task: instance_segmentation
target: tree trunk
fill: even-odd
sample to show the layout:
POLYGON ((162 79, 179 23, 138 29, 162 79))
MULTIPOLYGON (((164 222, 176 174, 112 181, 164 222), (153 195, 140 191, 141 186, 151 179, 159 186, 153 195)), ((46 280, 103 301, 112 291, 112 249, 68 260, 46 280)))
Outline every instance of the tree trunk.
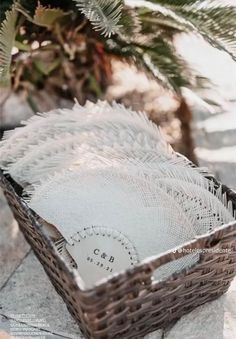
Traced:
POLYGON ((194 142, 192 136, 191 121, 192 123, 192 113, 188 105, 185 100, 181 95, 180 97, 180 104, 178 108, 175 113, 177 118, 180 120, 181 124, 182 138, 180 148, 180 153, 184 154, 187 158, 197 165, 198 163, 197 159, 194 152, 194 142))

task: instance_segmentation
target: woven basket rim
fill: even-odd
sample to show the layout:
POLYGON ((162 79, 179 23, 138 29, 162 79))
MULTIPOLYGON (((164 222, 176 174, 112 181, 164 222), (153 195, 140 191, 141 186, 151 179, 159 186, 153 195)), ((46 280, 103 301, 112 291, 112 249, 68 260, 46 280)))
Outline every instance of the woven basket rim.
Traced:
MULTIPOLYGON (((18 199, 19 200, 22 207, 31 221, 32 226, 38 230, 36 231, 40 233, 39 234, 43 236, 47 245, 57 258, 63 270, 67 272, 78 285, 78 287, 81 291, 81 289, 79 285, 81 285, 81 278, 77 271, 77 270, 71 268, 64 259, 63 256, 59 255, 59 254, 55 247, 53 242, 44 230, 43 226, 41 224, 38 220, 38 215, 31 209, 29 207, 22 197, 17 194, 10 181, 6 177, 4 174, 2 169, 0 167, 0 186, 4 191, 4 187, 5 187, 15 195, 18 199)), ((42 220, 44 219, 40 217, 42 220)))
MULTIPOLYGON (((180 245, 169 250, 153 256, 144 259, 134 267, 124 270, 114 274, 107 278, 103 278, 98 282, 91 288, 88 289, 84 288, 80 289, 87 292, 94 289, 102 287, 108 283, 125 274, 133 275, 135 276, 136 274, 144 265, 153 272, 160 267, 168 263, 190 254, 186 251, 193 249, 201 249, 203 244, 207 241, 213 241, 224 235, 228 234, 232 232, 236 232, 236 225, 235 220, 231 222, 223 225, 216 228, 211 232, 207 232, 199 236, 197 236, 192 240, 186 242, 180 245)), ((157 281, 153 281, 154 285, 158 285, 159 283, 163 283, 168 280, 168 281, 174 279, 177 275, 184 274, 193 269, 200 262, 200 257, 199 260, 192 265, 175 272, 163 280, 157 281)))
MULTIPOLYGON (((102 279, 95 283, 92 287, 86 288, 80 275, 78 270, 70 266, 58 252, 53 242, 44 230, 43 226, 38 219, 45 220, 33 211, 19 194, 17 194, 12 184, 3 172, 3 171, 0 167, 0 186, 4 189, 5 186, 15 195, 16 195, 20 202, 22 207, 32 222, 32 226, 36 228, 39 233, 43 236, 47 244, 53 252, 62 267, 71 277, 76 284, 78 289, 82 292, 89 293, 95 290, 103 289, 108 283, 115 283, 116 280, 123 277, 125 279, 126 276, 134 276, 141 270, 145 268, 153 272, 161 266, 185 256, 188 255, 187 250, 196 249, 201 249, 205 243, 215 241, 225 235, 236 231, 236 221, 220 226, 209 232, 209 231, 199 236, 194 237, 193 239, 159 254, 146 258, 133 267, 121 271, 117 273, 112 274, 108 277, 102 279)), ((153 281, 153 285, 158 285, 174 279, 178 275, 185 274, 196 266, 200 262, 200 258, 196 263, 181 270, 175 272, 163 280, 157 281, 153 281)), ((213 181, 217 185, 222 185, 225 192, 230 192, 235 200, 236 204, 236 192, 225 185, 221 184, 213 175, 209 175, 208 179, 213 181)))

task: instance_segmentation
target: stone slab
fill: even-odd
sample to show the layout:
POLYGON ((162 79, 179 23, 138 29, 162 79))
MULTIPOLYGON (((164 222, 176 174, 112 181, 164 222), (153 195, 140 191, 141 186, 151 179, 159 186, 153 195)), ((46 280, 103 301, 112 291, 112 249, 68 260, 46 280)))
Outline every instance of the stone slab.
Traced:
POLYGON ((0 189, 0 289, 5 284, 8 279, 25 256, 29 250, 29 246, 24 239, 22 234, 19 230, 18 225, 13 216, 7 204, 4 195, 0 189))
POLYGON ((21 339, 25 338, 44 339, 59 339, 68 338, 63 336, 62 336, 42 330, 41 329, 29 326, 23 322, 21 321, 15 321, 4 316, 0 316, 0 338, 3 339, 21 339))
MULTIPOLYGON (((200 166, 207 166, 210 170, 216 176, 218 180, 232 188, 236 188, 236 114, 235 116, 236 104, 229 106, 229 111, 225 111, 213 113, 211 110, 206 110, 199 102, 195 100, 195 96, 188 92, 186 99, 191 105, 193 113, 193 132, 196 148, 195 150, 200 166)), ((228 291, 225 295, 214 301, 201 306, 180 319, 171 330, 164 335, 164 339, 180 339, 184 338, 193 339, 207 339, 211 338, 218 339, 232 339, 236 338, 236 279, 234 279, 228 291)))
POLYGON ((65 337, 78 339, 82 338, 81 333, 77 325, 68 312, 65 304, 52 286, 41 265, 32 252, 30 253, 16 270, 7 284, 0 292, 0 303, 1 313, 6 316, 13 319, 23 318, 26 323, 30 326, 35 326, 65 337))

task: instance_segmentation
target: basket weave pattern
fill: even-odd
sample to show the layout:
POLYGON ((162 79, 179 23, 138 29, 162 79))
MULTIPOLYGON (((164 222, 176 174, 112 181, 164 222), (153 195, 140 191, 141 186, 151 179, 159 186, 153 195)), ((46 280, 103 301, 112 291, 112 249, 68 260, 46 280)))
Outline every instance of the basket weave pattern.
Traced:
MULTIPOLYGON (((236 223, 223 226, 219 229, 200 237, 193 241, 186 243, 174 252, 170 251, 156 257, 151 258, 139 265, 103 282, 93 289, 85 290, 80 286, 77 273, 70 269, 55 249, 53 243, 45 234, 39 218, 16 193, 9 181, 8 181, 0 171, 0 184, 15 217, 26 239, 30 244, 55 288, 62 297, 72 315, 78 323, 85 337, 94 339, 123 338, 143 338, 145 334, 161 328, 165 328, 169 326, 182 316, 201 304, 214 299, 226 292, 236 273, 236 223), (200 254, 200 259, 192 268, 176 273, 166 280, 158 283, 153 283, 151 278, 154 270, 162 265, 184 256, 189 249, 210 249, 210 251, 200 254)), ((227 194, 228 199, 232 200, 234 208, 236 208, 236 194, 225 186, 223 188, 227 194)))

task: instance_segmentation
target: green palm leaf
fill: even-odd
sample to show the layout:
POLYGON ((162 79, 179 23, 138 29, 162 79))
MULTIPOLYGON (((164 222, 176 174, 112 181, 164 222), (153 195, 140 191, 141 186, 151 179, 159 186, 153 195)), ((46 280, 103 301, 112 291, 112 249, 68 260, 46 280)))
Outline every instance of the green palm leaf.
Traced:
POLYGON ((33 19, 33 21, 36 25, 45 27, 49 28, 57 21, 63 17, 68 14, 61 9, 59 8, 52 8, 43 6, 39 4, 38 5, 37 7, 36 7, 33 19))
POLYGON ((129 60, 133 61, 141 67, 145 69, 150 73, 166 88, 177 92, 181 86, 185 86, 190 85, 194 77, 194 72, 188 68, 186 63, 177 53, 171 42, 161 37, 155 37, 147 41, 145 37, 139 36, 139 42, 130 42, 118 39, 107 41, 106 46, 107 51, 116 55, 124 57, 129 60))
MULTIPOLYGON (((99 31, 102 35, 97 38, 102 40, 109 52, 134 60, 146 68, 167 87, 177 89, 181 86, 188 84, 194 79, 184 60, 177 53, 173 44, 173 36, 177 33, 185 32, 199 34, 212 45, 217 48, 225 51, 236 60, 236 7, 232 6, 219 4, 220 1, 198 0, 84 0, 73 0, 71 4, 78 7, 79 11, 89 20, 95 30, 99 31)), ((11 51, 14 44, 18 14, 22 14, 32 24, 49 28, 53 27, 54 23, 69 12, 65 12, 61 9, 45 6, 37 5, 37 1, 31 2, 22 0, 14 4, 11 10, 6 12, 6 18, 1 27, 0 32, 0 84, 8 84, 10 79, 9 72, 11 57, 11 51)))
POLYGON ((142 0, 133 2, 132 0, 125 0, 126 4, 131 6, 132 7, 142 15, 143 13, 147 15, 148 14, 150 15, 157 20, 161 20, 163 24, 167 21, 168 21, 179 28, 179 30, 184 31, 193 31, 194 27, 192 23, 188 20, 182 16, 177 13, 177 11, 169 6, 165 6, 161 4, 157 1, 148 1, 142 0))
POLYGON ((110 37, 113 33, 118 33, 121 27, 120 21, 122 14, 121 12, 123 7, 123 1, 117 0, 78 0, 74 0, 76 3, 79 9, 87 18, 92 24, 94 26, 95 30, 99 31, 106 36, 110 37))
POLYGON ((233 59, 236 60, 236 6, 220 6, 215 5, 204 8, 192 8, 184 7, 177 10, 180 15, 193 24, 197 32, 203 36, 211 45, 230 54, 233 59))
MULTIPOLYGON (((224 6, 214 1, 210 2, 206 0, 193 1, 191 0, 151 0, 147 1, 143 0, 137 1, 125 0, 125 4, 133 7, 132 9, 138 13, 141 25, 141 35, 145 37, 141 48, 139 48, 140 54, 135 48, 135 58, 141 62, 141 54, 144 53, 142 61, 145 67, 164 83, 169 81, 174 88, 188 84, 192 79, 196 80, 196 75, 192 76, 188 69, 186 73, 186 63, 177 55, 172 41, 173 36, 177 33, 185 32, 200 35, 212 45, 217 48, 225 51, 229 54, 236 60, 236 7, 232 6, 224 6)), ((135 45, 140 36, 135 35, 131 43, 135 45)))
POLYGON ((16 28, 18 16, 18 12, 16 10, 14 5, 13 4, 12 8, 5 13, 5 20, 2 22, 0 30, 0 86, 5 86, 9 85, 10 81, 10 74, 11 56, 11 52, 14 45, 16 33, 16 28))
POLYGON ((156 38, 148 48, 145 46, 140 46, 136 53, 136 57, 144 64, 145 68, 149 71, 167 88, 177 91, 181 86, 185 86, 190 85, 190 72, 188 75, 188 68, 186 64, 180 56, 178 56, 172 44, 166 41, 161 38, 156 38))
MULTIPOLYGON (((166 26, 166 29, 171 28, 178 31, 191 32, 199 34, 212 45, 217 48, 223 50, 232 56, 236 61, 236 41, 235 37, 236 29, 236 6, 224 5, 218 1, 198 0, 199 1, 185 0, 150 0, 148 1, 139 1, 138 7, 142 6, 147 10, 141 11, 141 17, 144 23, 149 23, 149 24, 166 26)), ((129 3, 130 0, 125 1, 129 3)))
POLYGON ((152 33, 156 32, 157 33, 164 30, 166 33, 170 33, 172 31, 176 33, 177 32, 192 32, 194 28, 193 29, 192 23, 190 26, 189 23, 184 20, 174 17, 168 13, 163 13, 159 11, 153 11, 147 8, 143 8, 138 11, 139 13, 139 17, 142 24, 143 29, 143 33, 152 33))
POLYGON ((201 4, 205 3, 208 1, 206 0, 148 0, 151 2, 160 4, 166 6, 176 7, 180 6, 195 5, 195 6, 201 4))

